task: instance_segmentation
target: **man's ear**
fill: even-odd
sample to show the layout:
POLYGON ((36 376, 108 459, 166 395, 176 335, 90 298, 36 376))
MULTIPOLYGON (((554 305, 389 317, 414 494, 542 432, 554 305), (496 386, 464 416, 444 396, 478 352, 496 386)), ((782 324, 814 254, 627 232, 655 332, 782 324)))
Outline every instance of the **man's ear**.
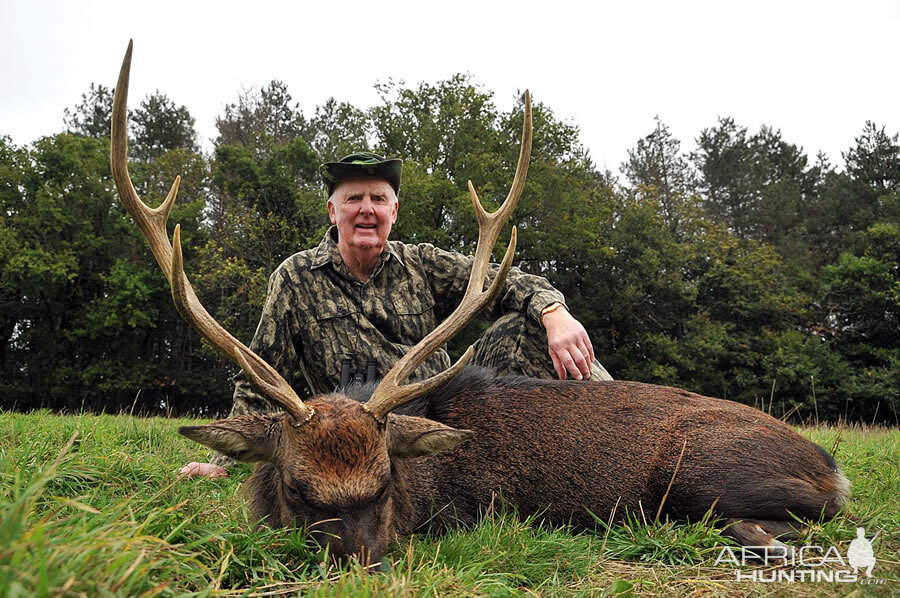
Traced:
POLYGON ((237 416, 204 425, 179 427, 178 433, 190 439, 239 461, 246 462, 266 461, 272 462, 276 447, 280 444, 283 428, 283 413, 268 413, 237 416))
POLYGON ((330 221, 332 224, 336 224, 335 207, 331 200, 326 201, 327 208, 329 215, 330 221))
POLYGON ((391 214, 392 214, 392 219, 391 223, 394 224, 396 221, 398 216, 399 206, 399 199, 395 199, 391 214))
POLYGON ((388 449, 391 456, 399 458, 410 458, 433 454, 443 450, 451 448, 475 436, 473 431, 456 429, 428 419, 419 417, 396 415, 390 415, 388 430, 388 449))

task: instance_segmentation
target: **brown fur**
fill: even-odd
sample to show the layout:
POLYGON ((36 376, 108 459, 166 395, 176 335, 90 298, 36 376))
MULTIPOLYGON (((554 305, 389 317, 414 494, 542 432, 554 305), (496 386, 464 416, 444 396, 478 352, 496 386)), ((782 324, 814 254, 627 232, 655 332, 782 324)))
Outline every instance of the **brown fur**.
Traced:
MULTIPOLYGON (((734 525, 735 535, 741 541, 775 540, 767 529, 782 533, 794 515, 805 518, 833 517, 847 500, 849 485, 829 455, 781 422, 751 407, 671 388, 631 382, 543 381, 513 377, 495 378, 471 368, 433 394, 391 415, 385 430, 352 399, 342 395, 321 396, 309 401, 318 414, 305 426, 295 429, 284 419, 277 448, 259 465, 247 484, 254 512, 273 526, 305 524, 342 538, 322 537, 337 556, 365 553, 364 561, 379 561, 390 539, 426 527, 434 529, 475 521, 498 496, 524 514, 540 512, 550 522, 591 529, 596 522, 588 510, 605 520, 615 507, 617 521, 628 510, 654 517, 665 495, 662 513, 678 518, 700 519, 712 506, 720 517, 766 522, 762 527, 734 525), (286 488, 298 488, 300 499, 292 499, 286 488)), ((249 429, 282 416, 240 416, 181 433, 222 451, 224 446, 216 426, 242 427, 244 418, 249 429)))

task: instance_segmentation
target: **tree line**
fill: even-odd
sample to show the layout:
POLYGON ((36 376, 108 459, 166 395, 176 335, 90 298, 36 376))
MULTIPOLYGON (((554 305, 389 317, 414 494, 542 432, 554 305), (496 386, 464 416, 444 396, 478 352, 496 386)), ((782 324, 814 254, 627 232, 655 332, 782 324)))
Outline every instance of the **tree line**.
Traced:
MULTIPOLYGON (((754 132, 725 117, 697 134, 696 150, 687 154, 662 120, 629 151, 619 175, 598 169, 580 141, 578 127, 557 117, 548 105, 534 105, 534 145, 526 189, 515 216, 520 233, 516 260, 521 269, 550 278, 591 334, 596 353, 614 377, 665 384, 748 403, 788 418, 898 423, 900 392, 900 148, 897 135, 868 121, 837 168, 823 154, 812 158, 770 126, 754 132)), ((157 90, 130 112, 130 170, 139 195, 157 206, 178 173, 183 181, 170 226, 181 224, 186 270, 206 308, 237 337, 249 343, 264 300, 268 276, 285 257, 319 243, 328 225, 317 165, 362 148, 404 158, 401 214, 391 238, 471 252, 477 235, 465 181, 472 179, 486 205, 496 207, 505 196, 515 168, 522 117, 522 101, 506 112, 497 107, 492 92, 460 74, 436 83, 378 83, 379 103, 365 110, 332 98, 306 115, 281 81, 243 92, 217 118, 212 154, 202 153, 190 112, 157 90)), ((64 131, 21 147, 0 136, 0 408, 224 414, 230 406, 232 367, 197 336, 176 314, 166 283, 139 233, 115 196, 108 165, 111 88, 93 84, 77 104, 64 112, 64 131)), ((487 323, 477 323, 450 344, 458 353, 487 323)))

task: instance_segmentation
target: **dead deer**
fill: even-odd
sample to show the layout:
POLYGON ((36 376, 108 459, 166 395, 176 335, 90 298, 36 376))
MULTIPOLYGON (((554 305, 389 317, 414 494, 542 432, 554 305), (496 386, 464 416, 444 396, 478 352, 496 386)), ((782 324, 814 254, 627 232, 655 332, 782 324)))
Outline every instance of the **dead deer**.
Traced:
POLYGON ((379 563, 392 539, 426 526, 433 529, 476 521, 498 495, 524 514, 539 512, 550 522, 588 529, 596 524, 592 515, 641 511, 697 520, 710 510, 730 523, 727 531, 745 546, 781 545, 775 538, 790 531, 794 518, 834 517, 848 499, 850 484, 827 452, 795 433, 789 426, 749 406, 666 387, 624 381, 598 382, 552 381, 493 376, 489 371, 464 367, 472 349, 448 370, 425 381, 403 384, 428 356, 470 321, 497 293, 511 264, 516 240, 515 227, 498 275, 487 290, 483 290, 491 251, 524 186, 531 145, 531 110, 527 95, 520 153, 512 187, 504 204, 493 215, 484 211, 470 182, 469 188, 480 230, 476 256, 465 296, 454 313, 393 366, 377 387, 357 388, 301 401, 287 382, 271 367, 221 327, 201 305, 184 274, 178 225, 170 245, 165 227, 180 181, 177 177, 165 202, 150 210, 136 194, 127 171, 126 104, 132 47, 129 43, 115 91, 112 127, 111 167, 120 198, 143 233, 171 286, 177 310, 215 347, 239 365, 256 387, 282 407, 285 412, 234 417, 206 425, 181 427, 178 433, 241 461, 258 463, 246 485, 255 516, 272 527, 306 526, 337 557, 357 556, 364 564, 379 563))

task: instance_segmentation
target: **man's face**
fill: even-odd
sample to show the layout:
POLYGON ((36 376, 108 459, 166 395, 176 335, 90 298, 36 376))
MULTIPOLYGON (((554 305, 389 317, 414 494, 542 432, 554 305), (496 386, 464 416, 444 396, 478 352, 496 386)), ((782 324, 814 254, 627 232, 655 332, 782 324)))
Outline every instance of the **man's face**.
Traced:
POLYGON ((339 244, 353 251, 360 250, 383 249, 398 213, 398 204, 392 187, 386 180, 375 177, 367 177, 347 180, 337 186, 328 207, 331 222, 338 227, 339 244))

